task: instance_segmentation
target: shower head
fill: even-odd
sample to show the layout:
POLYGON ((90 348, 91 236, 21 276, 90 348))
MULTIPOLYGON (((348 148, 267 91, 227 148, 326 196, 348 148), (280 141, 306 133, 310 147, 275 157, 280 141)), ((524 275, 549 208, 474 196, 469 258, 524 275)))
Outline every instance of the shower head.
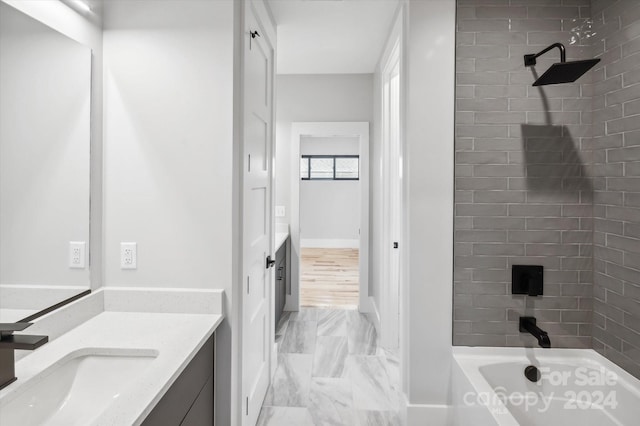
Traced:
POLYGON ((533 83, 533 86, 539 86, 552 84, 571 83, 575 81, 600 61, 600 59, 591 59, 586 60, 563 62, 553 64, 546 72, 533 83))
POLYGON ((559 43, 555 43, 545 49, 537 54, 524 55, 525 66, 532 66, 536 64, 536 58, 554 48, 558 48, 561 53, 561 62, 553 64, 548 70, 533 83, 533 86, 539 86, 553 84, 569 83, 574 82, 585 73, 598 63, 601 59, 592 59, 566 62, 565 47, 559 43))

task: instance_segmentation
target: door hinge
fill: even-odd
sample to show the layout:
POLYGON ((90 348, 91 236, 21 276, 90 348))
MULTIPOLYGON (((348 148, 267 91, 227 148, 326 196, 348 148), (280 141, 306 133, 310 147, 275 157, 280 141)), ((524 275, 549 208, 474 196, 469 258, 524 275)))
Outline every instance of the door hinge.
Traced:
POLYGON ((246 397, 246 414, 248 417, 249 413, 249 399, 250 398, 246 397))
POLYGON ((251 293, 250 292, 250 278, 248 275, 247 280, 247 294, 251 293))

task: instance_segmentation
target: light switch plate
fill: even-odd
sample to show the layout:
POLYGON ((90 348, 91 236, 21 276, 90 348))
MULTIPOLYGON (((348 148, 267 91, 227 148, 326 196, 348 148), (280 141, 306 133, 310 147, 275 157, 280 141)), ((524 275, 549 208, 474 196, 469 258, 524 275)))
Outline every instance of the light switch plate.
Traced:
POLYGON ((69 244, 69 268, 76 269, 84 269, 86 266, 85 254, 86 244, 85 242, 70 241, 69 244))
POLYGON ((275 217, 285 217, 285 206, 276 206, 275 209, 275 217))
POLYGON ((137 243, 133 242, 121 242, 121 269, 137 269, 137 243))

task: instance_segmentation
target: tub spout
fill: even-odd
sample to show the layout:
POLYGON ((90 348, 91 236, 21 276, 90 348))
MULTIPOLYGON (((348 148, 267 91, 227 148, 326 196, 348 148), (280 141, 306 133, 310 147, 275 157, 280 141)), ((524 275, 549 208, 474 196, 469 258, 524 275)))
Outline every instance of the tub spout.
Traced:
POLYGON ((520 317, 519 324, 519 328, 520 332, 528 332, 534 336, 538 340, 538 344, 543 348, 551 348, 550 340, 547 333, 541 329, 536 325, 536 317, 520 317))
POLYGON ((545 332, 544 332, 538 337, 538 341, 539 345, 543 348, 549 348, 551 347, 550 340, 547 333, 545 332))

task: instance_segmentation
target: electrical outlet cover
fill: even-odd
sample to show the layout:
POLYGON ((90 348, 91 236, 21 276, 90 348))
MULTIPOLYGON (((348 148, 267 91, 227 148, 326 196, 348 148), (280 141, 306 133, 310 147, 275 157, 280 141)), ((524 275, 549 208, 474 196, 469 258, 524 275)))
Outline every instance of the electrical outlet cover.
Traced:
POLYGON ((86 258, 85 253, 86 243, 82 242, 70 241, 69 244, 69 268, 76 269, 84 269, 86 266, 86 258))
POLYGON ((137 269, 137 243, 133 242, 121 242, 121 269, 137 269))

